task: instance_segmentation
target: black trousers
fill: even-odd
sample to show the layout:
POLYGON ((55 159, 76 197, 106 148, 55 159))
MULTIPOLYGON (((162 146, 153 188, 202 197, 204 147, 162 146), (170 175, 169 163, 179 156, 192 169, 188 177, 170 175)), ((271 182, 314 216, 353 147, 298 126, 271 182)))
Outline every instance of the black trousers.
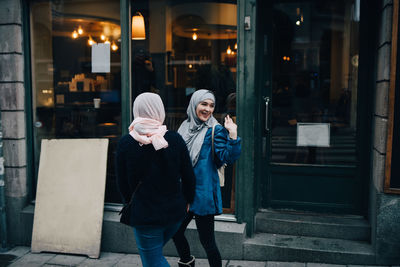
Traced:
POLYGON ((210 215, 200 216, 193 213, 189 212, 180 227, 176 234, 174 235, 173 240, 177 249, 179 255, 182 262, 187 262, 191 260, 190 247, 184 233, 188 225, 193 218, 194 217, 200 240, 201 243, 206 252, 210 267, 222 267, 222 263, 221 256, 216 244, 214 232, 214 215, 210 215))

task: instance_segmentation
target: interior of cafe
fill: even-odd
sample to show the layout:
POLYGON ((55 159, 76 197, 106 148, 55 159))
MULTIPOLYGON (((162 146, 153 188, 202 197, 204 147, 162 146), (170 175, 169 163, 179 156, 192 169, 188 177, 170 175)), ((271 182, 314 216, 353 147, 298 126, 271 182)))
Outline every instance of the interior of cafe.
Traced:
MULTIPOLYGON (((106 203, 121 203, 116 187, 113 163, 114 150, 119 138, 123 132, 121 124, 121 105, 131 105, 135 97, 142 92, 153 92, 159 94, 164 102, 167 114, 165 123, 170 130, 177 130, 180 124, 186 117, 186 108, 191 95, 197 89, 211 89, 216 96, 216 105, 215 116, 219 121, 228 114, 235 118, 236 114, 236 69, 237 43, 237 16, 236 1, 167 1, 133 0, 131 4, 131 39, 132 55, 130 100, 121 99, 121 39, 120 2, 116 0, 110 1, 74 0, 70 1, 34 1, 31 8, 32 76, 34 116, 35 156, 36 166, 38 166, 40 154, 40 143, 42 139, 63 138, 109 138, 106 195, 106 203)), ((224 212, 234 213, 234 166, 229 166, 226 171, 226 182, 223 188, 224 212)))

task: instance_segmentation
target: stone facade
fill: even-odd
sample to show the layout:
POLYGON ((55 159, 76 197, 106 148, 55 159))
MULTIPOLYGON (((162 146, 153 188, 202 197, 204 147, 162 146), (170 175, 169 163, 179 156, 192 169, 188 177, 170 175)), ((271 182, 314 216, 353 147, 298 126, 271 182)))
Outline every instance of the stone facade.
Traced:
POLYGON ((5 166, 5 187, 7 210, 8 242, 11 244, 17 244, 21 243, 21 225, 20 214, 22 209, 26 204, 28 191, 27 182, 28 179, 26 171, 27 161, 26 157, 27 153, 26 136, 24 80, 24 67, 22 25, 22 2, 18 0, 1 0, 0 3, 0 103, 0 111, 2 116, 5 166))
MULTIPOLYGON (((32 222, 26 223, 20 219, 24 212, 20 212, 27 206, 28 194, 32 190, 28 185, 32 184, 33 177, 29 177, 27 172, 27 153, 31 153, 27 147, 26 114, 25 105, 24 54, 23 43, 30 40, 23 40, 22 19, 22 0, 0 0, 0 110, 4 127, 4 145, 6 192, 7 210, 9 237, 9 243, 29 245, 32 222)), ((376 263, 383 264, 400 263, 400 237, 400 196, 387 194, 383 192, 385 160, 386 154, 386 140, 388 121, 388 96, 390 81, 390 74, 393 4, 393 0, 382 0, 381 10, 376 14, 381 16, 381 22, 376 54, 377 59, 375 92, 372 128, 373 128, 373 144, 370 163, 372 176, 370 185, 369 204, 369 220, 372 226, 371 240, 376 252, 376 263)), ((250 211, 254 207, 246 207, 250 211)), ((238 59, 243 61, 243 55, 238 59)), ((118 236, 113 233, 109 236, 118 236)), ((116 225, 118 220, 114 218, 116 225)))
POLYGON ((380 33, 377 55, 377 69, 375 95, 373 152, 372 169, 372 178, 373 182, 371 186, 370 213, 373 232, 372 235, 372 242, 375 248, 376 256, 376 262, 379 264, 395 264, 400 262, 400 227, 398 222, 400 221, 400 197, 397 195, 384 194, 383 189, 385 174, 386 146, 388 123, 388 96, 390 81, 390 67, 391 63, 393 0, 386 0, 382 2, 380 33))

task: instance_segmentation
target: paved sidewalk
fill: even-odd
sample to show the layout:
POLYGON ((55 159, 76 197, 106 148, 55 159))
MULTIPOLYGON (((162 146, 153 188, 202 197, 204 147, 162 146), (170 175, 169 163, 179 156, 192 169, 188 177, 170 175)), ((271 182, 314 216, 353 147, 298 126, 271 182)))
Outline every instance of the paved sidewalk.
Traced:
MULTIPOLYGON (((139 255, 133 254, 111 253, 103 252, 99 259, 91 259, 85 256, 45 253, 31 253, 29 247, 16 247, 8 251, 0 253, 0 267, 10 266, 11 267, 38 267, 42 266, 47 267, 61 267, 66 266, 89 267, 141 267, 141 263, 139 255)), ((358 267, 367 267, 363 265, 338 265, 314 263, 305 263, 261 261, 248 261, 224 260, 222 266, 225 267, 358 267)), ((196 259, 196 267, 209 267, 208 263, 206 259, 196 259)), ((167 257, 168 262, 170 263, 171 267, 177 267, 177 257, 167 257)), ((393 267, 400 267, 400 266, 390 266, 393 267)))

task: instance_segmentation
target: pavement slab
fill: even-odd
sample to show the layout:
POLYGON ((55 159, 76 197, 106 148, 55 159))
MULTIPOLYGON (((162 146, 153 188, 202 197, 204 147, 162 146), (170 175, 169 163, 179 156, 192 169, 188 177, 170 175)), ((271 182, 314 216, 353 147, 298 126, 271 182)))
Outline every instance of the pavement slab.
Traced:
POLYGON ((252 261, 247 261, 233 260, 229 260, 228 264, 222 266, 233 267, 250 267, 248 266, 255 267, 267 267, 266 262, 252 261))
POLYGON ((68 255, 61 254, 56 256, 47 262, 46 264, 64 266, 68 266, 70 267, 79 265, 82 262, 88 258, 86 256, 68 255))
POLYGON ((128 254, 124 256, 113 266, 118 267, 142 267, 141 263, 140 256, 136 254, 128 254))
POLYGON ((56 254, 46 253, 30 253, 23 256, 19 259, 11 264, 10 267, 23 267, 21 266, 37 267, 42 266, 57 255, 56 254))
MULTIPOLYGON (((28 247, 21 246, 17 246, 5 252, 4 253, 6 254, 10 254, 15 256, 19 258, 20 257, 24 256, 26 254, 30 253, 30 248, 28 247)), ((2 252, 0 255, 3 254, 2 252)))
MULTIPOLYGON (((195 266, 198 267, 209 267, 209 264, 207 259, 202 259, 196 258, 195 262, 195 266)), ((177 263, 179 259, 178 257, 166 257, 168 263, 173 267, 177 266, 177 263)), ((228 262, 228 260, 222 260, 222 266, 227 266, 228 262)))
POLYGON ((266 267, 305 267, 305 263, 293 262, 282 262, 268 261, 266 267))
POLYGON ((88 258, 79 264, 78 267, 110 267, 115 265, 127 254, 102 252, 99 259, 92 259, 88 258))
POLYGON ((16 256, 9 254, 0 254, 0 267, 4 267, 7 266, 17 258, 16 256))
POLYGON ((307 262, 306 267, 346 267, 346 265, 329 264, 320 263, 308 263, 307 262))
POLYGON ((14 247, 14 248, 0 252, 0 267, 2 267, 9 266, 12 262, 16 261, 23 256, 29 253, 30 251, 31 250, 27 247, 14 247))
MULTIPOLYGON (((208 267, 210 266, 207 259, 196 259, 196 261, 195 266, 198 267, 208 267)), ((226 266, 227 262, 228 262, 227 260, 223 260, 222 262, 222 266, 226 266)), ((170 265, 172 266, 176 266, 176 262, 174 263, 175 265, 170 265)))

